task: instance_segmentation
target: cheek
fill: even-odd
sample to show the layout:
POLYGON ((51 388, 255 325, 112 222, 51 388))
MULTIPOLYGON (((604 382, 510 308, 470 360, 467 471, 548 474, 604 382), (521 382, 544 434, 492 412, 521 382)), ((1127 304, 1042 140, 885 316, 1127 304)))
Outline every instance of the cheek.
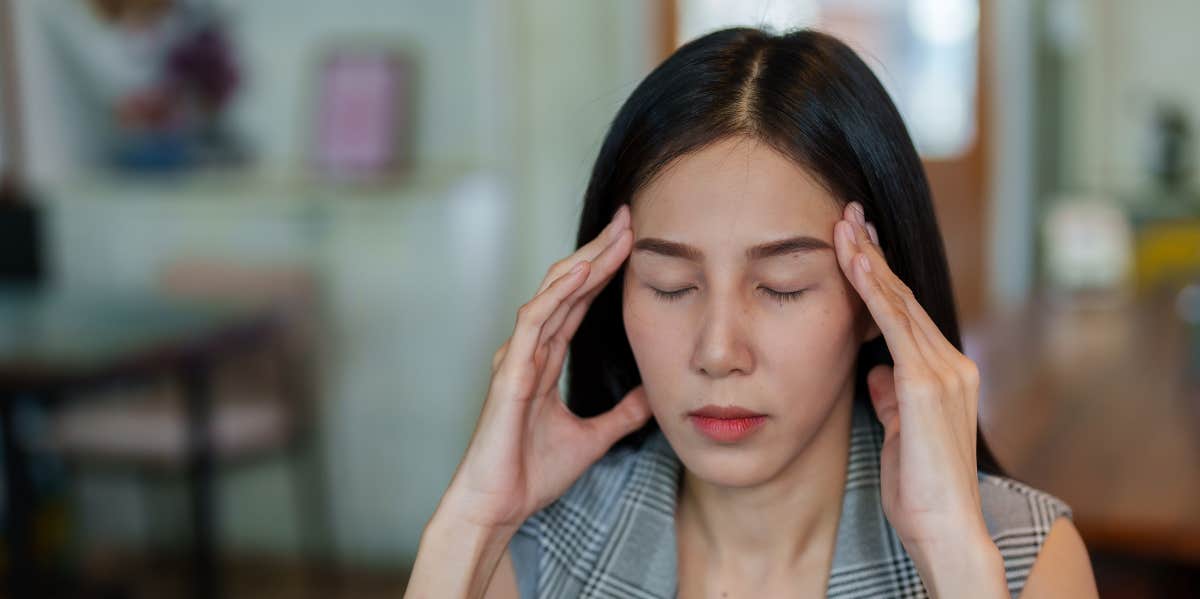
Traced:
POLYGON ((647 376, 645 370, 651 365, 654 360, 653 352, 662 352, 665 340, 659 335, 661 327, 655 327, 654 306, 645 298, 638 297, 626 291, 623 301, 622 311, 625 331, 640 369, 643 370, 643 377, 647 376))
POLYGON ((810 388, 821 381, 837 381, 839 377, 830 377, 830 373, 843 373, 851 371, 858 349, 854 306, 845 294, 835 291, 825 295, 811 298, 808 304, 790 309, 781 322, 777 320, 765 324, 760 331, 760 337, 764 342, 760 357, 770 362, 767 368, 787 379, 783 384, 791 388, 810 388))
POLYGON ((679 375, 681 368, 686 370, 686 363, 680 363, 681 356, 686 356, 687 334, 681 331, 680 323, 665 321, 661 304, 656 300, 643 294, 625 294, 622 311, 625 331, 652 411, 657 415, 671 413, 669 406, 674 389, 680 380, 679 375))

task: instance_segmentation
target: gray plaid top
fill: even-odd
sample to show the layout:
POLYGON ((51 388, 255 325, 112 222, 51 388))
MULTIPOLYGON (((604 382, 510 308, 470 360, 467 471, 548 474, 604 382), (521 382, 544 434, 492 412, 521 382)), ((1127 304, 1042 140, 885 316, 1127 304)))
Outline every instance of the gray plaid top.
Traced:
MULTIPOLYGON (((670 598, 676 595, 677 575, 674 517, 682 464, 659 430, 637 448, 615 448, 590 467, 560 499, 528 518, 509 544, 522 598, 670 598)), ((885 517, 880 499, 879 456, 884 432, 870 407, 855 401, 846 484, 827 593, 828 597, 928 597, 917 571, 885 517)), ((1010 479, 979 473, 981 500, 987 528, 1003 556, 1010 593, 1016 597, 1020 592, 1053 521, 1060 516, 1071 517, 1070 507, 1055 497, 1010 479)))

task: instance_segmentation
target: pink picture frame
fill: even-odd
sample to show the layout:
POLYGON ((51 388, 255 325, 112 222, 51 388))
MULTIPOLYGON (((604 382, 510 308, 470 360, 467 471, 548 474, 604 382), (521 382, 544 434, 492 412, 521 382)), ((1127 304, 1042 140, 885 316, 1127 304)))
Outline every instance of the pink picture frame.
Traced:
POLYGON ((413 64, 404 53, 391 48, 355 48, 330 51, 320 65, 317 81, 315 126, 309 164, 318 178, 348 182, 368 182, 395 177, 406 171, 411 161, 413 64))

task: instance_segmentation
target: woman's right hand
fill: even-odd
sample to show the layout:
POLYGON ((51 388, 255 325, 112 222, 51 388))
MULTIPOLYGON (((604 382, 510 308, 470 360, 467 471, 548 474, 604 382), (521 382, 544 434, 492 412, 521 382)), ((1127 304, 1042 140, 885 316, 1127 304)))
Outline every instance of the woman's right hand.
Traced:
POLYGON ((481 414, 466 452, 438 509, 447 518, 460 518, 489 529, 515 531, 524 520, 559 497, 619 439, 642 426, 652 415, 640 385, 629 392, 611 411, 588 419, 574 415, 561 400, 558 383, 568 346, 592 301, 625 262, 632 245, 629 208, 623 204, 600 235, 567 257, 551 266, 536 295, 519 309, 513 334, 495 353, 492 364, 492 377, 481 414))

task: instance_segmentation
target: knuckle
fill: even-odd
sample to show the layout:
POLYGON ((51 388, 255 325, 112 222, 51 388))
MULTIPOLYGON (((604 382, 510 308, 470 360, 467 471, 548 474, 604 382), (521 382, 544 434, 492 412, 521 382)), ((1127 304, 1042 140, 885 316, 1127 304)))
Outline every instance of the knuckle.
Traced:
POLYGON ((517 322, 520 323, 530 318, 535 307, 532 300, 522 305, 517 311, 517 322))
POLYGON ((564 270, 566 263, 566 259, 560 259, 552 264, 547 271, 547 281, 551 281, 558 278, 561 272, 564 270))
POLYGON ((503 396, 514 397, 518 397, 526 395, 530 392, 534 383, 533 368, 523 367, 503 370, 497 375, 495 383, 496 387, 503 396))
POLYGON ((980 373, 977 363, 969 358, 963 356, 959 370, 961 376, 968 386, 973 387, 979 385, 980 373))

